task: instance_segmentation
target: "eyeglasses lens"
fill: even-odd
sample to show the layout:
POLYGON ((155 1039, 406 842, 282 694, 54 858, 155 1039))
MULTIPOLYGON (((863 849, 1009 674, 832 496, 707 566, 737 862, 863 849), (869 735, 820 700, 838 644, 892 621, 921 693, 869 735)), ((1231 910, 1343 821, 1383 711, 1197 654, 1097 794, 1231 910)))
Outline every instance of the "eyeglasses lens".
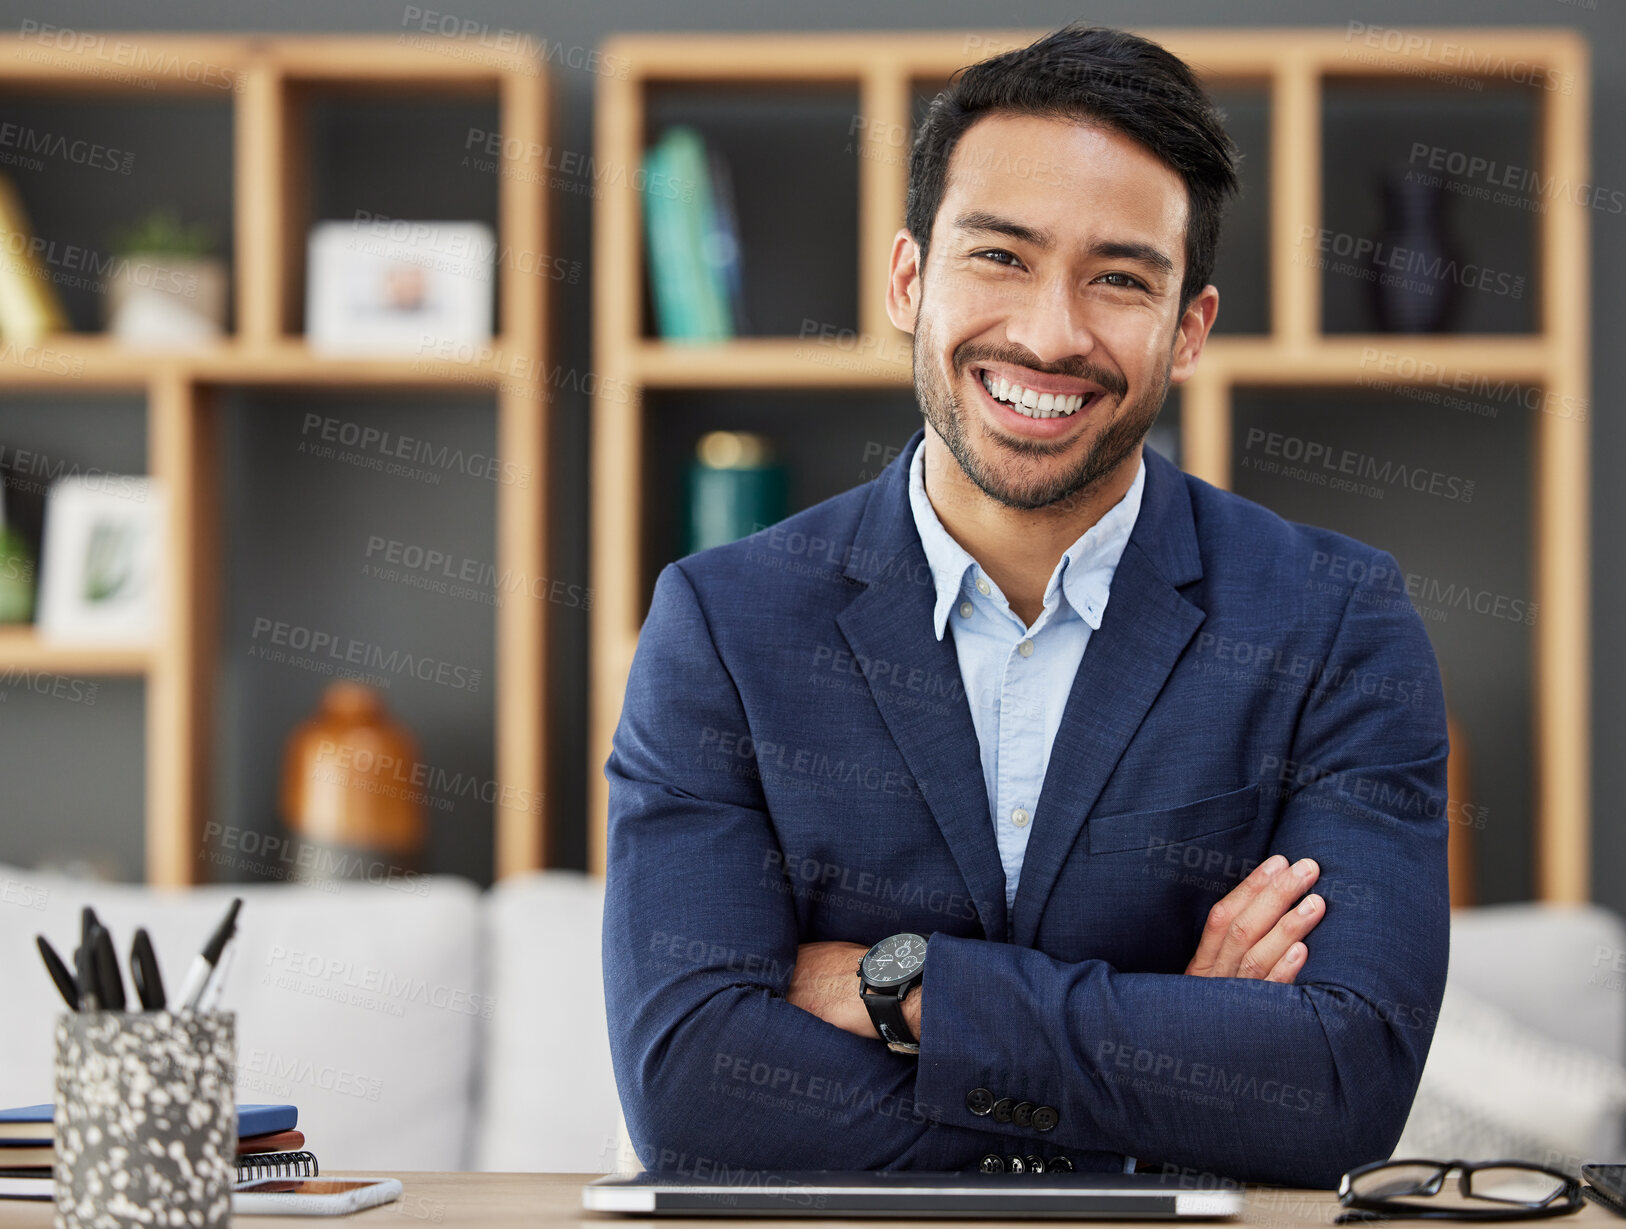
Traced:
POLYGON ((1367 1200, 1390 1199, 1430 1195, 1442 1172, 1442 1168, 1437 1165, 1422 1163, 1411 1164, 1403 1163, 1383 1167, 1352 1178, 1351 1191, 1356 1197, 1367 1200))
POLYGON ((1541 1206, 1555 1198, 1564 1190, 1566 1184, 1563 1179, 1540 1171, 1519 1167, 1508 1166, 1476 1170, 1469 1175, 1469 1190, 1475 1198, 1525 1206, 1541 1206))

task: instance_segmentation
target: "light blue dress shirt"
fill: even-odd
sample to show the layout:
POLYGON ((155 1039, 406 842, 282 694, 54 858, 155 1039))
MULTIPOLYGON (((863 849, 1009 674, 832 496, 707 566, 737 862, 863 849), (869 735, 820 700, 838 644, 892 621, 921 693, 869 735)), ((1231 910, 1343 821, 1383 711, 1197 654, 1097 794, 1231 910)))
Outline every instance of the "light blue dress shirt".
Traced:
POLYGON ((910 470, 910 498, 913 514, 935 585, 934 632, 939 641, 952 618, 957 658, 978 741, 991 818, 1004 871, 1008 908, 1013 908, 1029 834, 1039 818, 1036 810, 1050 754, 1070 691, 1093 630, 1100 627, 1114 573, 1136 522, 1145 485, 1144 459, 1127 494, 1063 553, 1046 586, 1043 608, 1030 628, 1026 626, 976 560, 946 532, 924 489, 924 441, 915 451, 910 470))

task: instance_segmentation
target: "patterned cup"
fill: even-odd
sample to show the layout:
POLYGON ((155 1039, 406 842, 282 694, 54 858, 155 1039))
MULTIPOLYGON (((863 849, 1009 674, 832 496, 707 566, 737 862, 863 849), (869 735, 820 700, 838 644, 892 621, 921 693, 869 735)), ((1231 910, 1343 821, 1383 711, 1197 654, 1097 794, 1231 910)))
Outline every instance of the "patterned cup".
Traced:
POLYGON ((212 1229, 229 1225, 235 1174, 235 1017, 233 1013, 99 1012, 61 1014, 56 1022, 55 1151, 54 1179, 55 1229, 212 1229))

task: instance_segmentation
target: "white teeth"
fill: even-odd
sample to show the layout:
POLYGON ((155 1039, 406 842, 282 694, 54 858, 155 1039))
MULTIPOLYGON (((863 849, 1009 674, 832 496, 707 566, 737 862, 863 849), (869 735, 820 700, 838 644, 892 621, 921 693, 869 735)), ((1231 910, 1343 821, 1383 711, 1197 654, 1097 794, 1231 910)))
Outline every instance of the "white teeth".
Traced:
POLYGON ((991 396, 1010 405, 1027 416, 1037 419, 1068 416, 1082 407, 1086 399, 1084 394, 1069 395, 1038 392, 1013 383, 1002 377, 996 377, 985 371, 980 376, 991 396))

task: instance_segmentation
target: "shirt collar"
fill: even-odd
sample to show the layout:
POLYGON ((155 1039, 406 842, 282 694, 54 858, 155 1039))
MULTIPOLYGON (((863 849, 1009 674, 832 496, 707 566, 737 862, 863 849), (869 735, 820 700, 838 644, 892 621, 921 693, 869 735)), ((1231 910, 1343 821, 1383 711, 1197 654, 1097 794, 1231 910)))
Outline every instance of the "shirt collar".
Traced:
MULTIPOLYGON (((1054 601, 1059 586, 1063 598, 1093 629, 1098 631, 1107 604, 1111 581, 1136 522, 1144 490, 1146 467, 1142 457, 1133 482, 1123 498, 1064 552, 1047 584, 1044 601, 1047 607, 1054 601)), ((912 513, 935 584, 934 629, 937 640, 943 639, 948 616, 967 584, 967 572, 977 569, 977 561, 946 532, 924 489, 924 440, 916 449, 910 465, 909 494, 912 513)))

